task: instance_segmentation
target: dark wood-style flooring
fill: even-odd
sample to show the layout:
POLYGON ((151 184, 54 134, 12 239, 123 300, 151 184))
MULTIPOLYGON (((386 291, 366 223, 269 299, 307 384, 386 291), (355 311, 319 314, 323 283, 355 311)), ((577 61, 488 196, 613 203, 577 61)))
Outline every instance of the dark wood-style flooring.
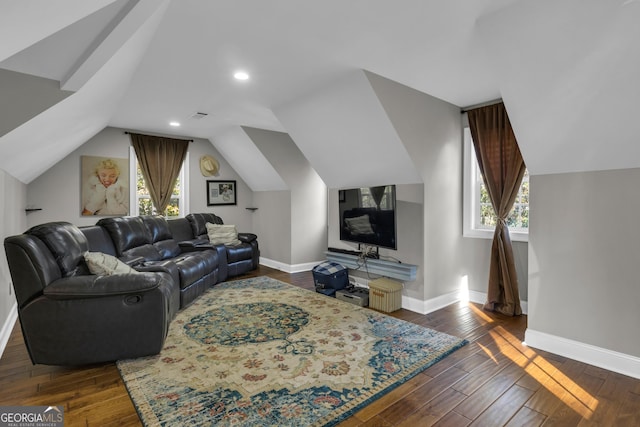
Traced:
MULTIPOLYGON (((421 315, 405 310, 396 311, 392 316, 433 329, 466 338, 470 343, 347 419, 340 426, 538 426, 640 426, 640 380, 635 379, 569 359, 523 346, 522 342, 527 320, 526 316, 511 318, 483 311, 477 304, 454 304, 429 315, 421 315)), ((32 365, 23 342, 20 327, 16 325, 0 361, 0 406, 19 405, 64 405, 66 426, 81 426, 142 425, 114 363, 76 368, 32 365)), ((264 266, 246 277, 264 275, 308 289, 314 290, 311 272, 288 274, 264 266)))

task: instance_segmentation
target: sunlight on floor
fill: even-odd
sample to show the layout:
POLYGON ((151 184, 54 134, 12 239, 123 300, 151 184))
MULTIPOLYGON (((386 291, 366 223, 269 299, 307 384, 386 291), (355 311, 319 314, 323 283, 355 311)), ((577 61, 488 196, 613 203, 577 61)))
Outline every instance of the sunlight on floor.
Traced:
MULTIPOLYGON (((574 411, 586 419, 590 419, 598 405, 598 401, 544 358, 531 349, 522 344, 515 336, 507 331, 502 326, 498 326, 489 332, 502 354, 522 368, 534 379, 574 411)), ((480 346, 495 362, 497 357, 486 347, 480 346)), ((474 312, 480 309, 475 308, 474 312)))
MULTIPOLYGON (((591 419, 598 405, 598 400, 591 395, 535 351, 524 344, 516 337, 501 326, 497 326, 489 332, 502 354, 525 370, 525 372, 556 397, 585 419, 591 419)), ((472 303, 467 305, 480 322, 494 323, 494 319, 472 303)), ((467 296, 466 300, 461 297, 462 302, 468 302, 468 276, 462 276, 460 283, 460 297, 467 296)), ((481 349, 497 364, 501 358, 499 354, 495 354, 490 348, 478 343, 481 349)))
POLYGON ((474 313, 476 315, 488 323, 492 323, 495 321, 494 320, 480 309, 474 305, 469 303, 469 307, 474 313))

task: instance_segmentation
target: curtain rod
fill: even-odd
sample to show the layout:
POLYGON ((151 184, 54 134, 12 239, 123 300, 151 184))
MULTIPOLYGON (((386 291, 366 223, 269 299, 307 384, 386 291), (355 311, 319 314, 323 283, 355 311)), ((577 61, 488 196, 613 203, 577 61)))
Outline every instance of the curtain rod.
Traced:
MULTIPOLYGON (((124 133, 128 135, 132 133, 131 132, 125 131, 124 133)), ((194 142, 194 140, 192 139, 188 139, 190 140, 185 140, 189 142, 194 142)), ((168 136, 167 138, 169 138, 168 136)), ((175 139, 177 139, 176 137, 175 139)))
POLYGON ((498 98, 493 100, 484 102, 482 103, 476 104, 462 108, 461 109, 461 114, 463 114, 471 110, 479 108, 497 104, 503 102, 502 98, 498 98))

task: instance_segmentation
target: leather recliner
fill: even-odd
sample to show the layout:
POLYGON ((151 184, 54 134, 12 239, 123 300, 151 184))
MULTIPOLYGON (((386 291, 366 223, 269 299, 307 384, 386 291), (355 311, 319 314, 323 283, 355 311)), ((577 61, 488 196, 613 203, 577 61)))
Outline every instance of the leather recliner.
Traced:
POLYGON ((242 244, 237 246, 212 245, 206 235, 206 222, 222 223, 221 219, 212 214, 193 214, 192 219, 182 218, 167 221, 162 217, 148 216, 120 218, 102 218, 96 225, 79 228, 67 222, 53 222, 33 227, 22 234, 5 238, 5 249, 18 305, 18 312, 26 346, 33 363, 56 365, 81 365, 158 354, 163 346, 170 322, 179 309, 189 304, 209 287, 232 276, 242 274, 258 266, 259 254, 257 236, 250 233, 238 233, 242 244), (108 276, 98 276, 90 273, 83 256, 88 251, 113 255, 134 268, 138 273, 108 276), (193 227, 193 217, 197 217, 201 227, 193 227), (196 239, 193 232, 204 230, 196 239))
POLYGON ((170 276, 162 272, 153 272, 107 276, 91 275, 82 255, 89 249, 86 237, 77 226, 64 222, 54 222, 33 227, 21 235, 6 237, 4 244, 17 301, 19 317, 27 350, 33 363, 56 365, 80 365, 157 354, 163 346, 170 322, 177 309, 174 305, 176 289, 170 276))
MULTIPOLYGON (((242 243, 236 246, 216 245, 218 247, 223 247, 227 255, 227 267, 229 276, 236 276, 247 272, 258 267, 260 251, 258 245, 257 236, 252 233, 246 233, 238 232, 238 239, 242 243)), ((212 213, 193 213, 186 216, 191 225, 195 244, 205 245, 209 241, 206 223, 219 224, 223 224, 223 220, 218 216, 212 213)))
POLYGON ((166 219, 160 216, 142 216, 138 217, 111 217, 102 219, 95 224, 107 230, 114 244, 117 256, 125 259, 139 257, 142 261, 134 266, 139 271, 163 269, 171 274, 179 285, 180 291, 180 307, 183 308, 192 302, 207 289, 218 282, 218 269, 219 263, 218 250, 214 248, 196 252, 183 252, 177 242, 173 238, 166 219))

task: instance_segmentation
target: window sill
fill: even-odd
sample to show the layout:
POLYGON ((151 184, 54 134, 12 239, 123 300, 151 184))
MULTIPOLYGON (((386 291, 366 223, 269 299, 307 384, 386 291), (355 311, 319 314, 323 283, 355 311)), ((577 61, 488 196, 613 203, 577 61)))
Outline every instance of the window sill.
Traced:
MULTIPOLYGON (((463 237, 474 238, 488 239, 493 240, 494 230, 467 229, 463 233, 463 237)), ((518 232, 509 230, 509 233, 511 241, 528 242, 528 233, 518 232)))

